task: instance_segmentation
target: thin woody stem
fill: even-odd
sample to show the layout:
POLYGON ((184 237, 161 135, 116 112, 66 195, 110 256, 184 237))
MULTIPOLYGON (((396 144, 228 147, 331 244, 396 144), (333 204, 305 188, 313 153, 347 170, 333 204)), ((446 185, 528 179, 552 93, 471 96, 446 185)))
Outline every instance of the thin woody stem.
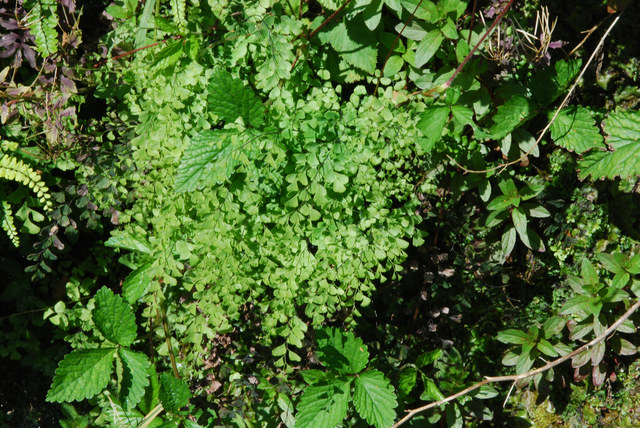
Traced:
POLYGON ((586 344, 578 348, 572 352, 548 363, 543 366, 525 373, 514 375, 491 377, 485 377, 485 379, 457 393, 436 402, 408 411, 407 415, 390 428, 396 428, 403 424, 418 414, 430 409, 447 403, 465 395, 487 384, 501 382, 513 382, 531 377, 544 372, 570 359, 591 347, 603 341, 611 334, 640 307, 640 300, 632 305, 622 316, 601 334, 586 344))

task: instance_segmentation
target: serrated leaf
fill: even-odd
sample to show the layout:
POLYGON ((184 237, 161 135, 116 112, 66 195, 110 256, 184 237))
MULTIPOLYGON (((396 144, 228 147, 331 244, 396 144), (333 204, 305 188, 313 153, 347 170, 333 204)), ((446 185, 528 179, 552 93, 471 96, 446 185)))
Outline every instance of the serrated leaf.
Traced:
POLYGON ((237 164, 236 153, 237 146, 233 137, 237 135, 236 131, 230 130, 208 130, 192 138, 181 159, 175 178, 175 188, 177 192, 190 192, 203 187, 222 183, 229 179, 235 170, 237 164))
POLYGON ((428 62, 438 50, 445 37, 439 29, 435 29, 430 31, 429 31, 419 43, 415 53, 415 67, 420 68, 428 62))
POLYGON ((531 341, 532 339, 529 334, 526 333, 519 330, 513 329, 509 329, 498 332, 497 338, 500 342, 508 344, 524 344, 531 341))
POLYGON ((330 376, 330 372, 326 372, 321 370, 315 369, 312 369, 301 371, 301 374, 305 382, 311 385, 325 381, 329 380, 330 376))
POLYGON ((134 251, 138 251, 146 254, 150 254, 151 250, 145 240, 139 238, 134 236, 127 232, 123 231, 112 231, 111 236, 104 244, 105 246, 110 247, 117 248, 126 249, 134 251))
POLYGON ((123 300, 121 296, 115 295, 109 288, 103 287, 96 293, 95 300, 95 307, 92 312, 92 317, 98 329, 109 341, 125 346, 131 345, 137 336, 135 317, 129 305, 123 300))
POLYGON ((435 145, 440 139, 444 128, 449 116, 450 107, 444 106, 427 107, 427 109, 420 114, 420 119, 416 126, 422 132, 426 139, 421 139, 422 148, 426 154, 431 151, 435 145))
POLYGON ((355 337, 352 332, 343 332, 336 328, 322 328, 316 332, 316 338, 318 345, 318 359, 327 367, 333 369, 339 372, 355 374, 363 370, 368 363, 369 355, 367 347, 360 338, 355 337))
POLYGON ((620 324, 616 330, 617 331, 621 333, 634 333, 637 331, 633 321, 632 321, 628 319, 626 320, 620 324))
POLYGON ((536 109, 536 105, 523 96, 517 95, 512 97, 503 104, 499 106, 496 113, 493 118, 494 125, 490 128, 490 133, 493 139, 500 140, 517 128, 521 126, 535 114, 536 109))
POLYGON ((397 405, 396 396, 388 379, 378 370, 368 370, 357 376, 355 380, 355 389, 353 399, 354 406, 358 412, 370 425, 374 425, 377 428, 388 427, 392 425, 395 418, 395 412, 394 410, 397 405))
POLYGON ((297 428, 309 428, 334 427, 343 422, 347 414, 348 405, 350 397, 350 388, 351 384, 350 380, 336 378, 331 381, 325 383, 321 385, 307 387, 304 391, 299 402, 295 419, 297 428))
POLYGON ((218 68, 214 73, 208 86, 209 92, 208 100, 210 109, 223 120, 227 122, 234 122, 238 117, 242 117, 245 125, 258 128, 263 122, 263 118, 265 109, 262 103, 250 88, 247 88, 241 80, 233 78, 233 76, 225 70, 218 68))
POLYGON ((100 349, 75 350, 65 356, 58 366, 50 389, 47 394, 46 400, 52 402, 62 402, 79 401, 91 398, 103 391, 111 378, 113 363, 117 348, 102 348, 100 349))
POLYGON ((612 113, 604 120, 604 129, 608 136, 605 141, 613 151, 595 151, 588 154, 583 160, 579 162, 580 172, 579 177, 583 179, 590 176, 594 179, 608 178, 612 179, 616 177, 628 178, 640 175, 640 156, 637 155, 640 150, 640 112, 634 111, 621 111, 612 113))
POLYGON ((589 362, 591 357, 591 354, 588 348, 582 352, 572 358, 571 363, 571 364, 573 368, 578 368, 583 366, 589 362))
POLYGON ((150 364, 147 356, 141 353, 132 351, 121 347, 118 351, 119 355, 122 360, 123 370, 123 376, 120 394, 121 400, 125 408, 130 409, 135 408, 142 398, 145 392, 145 388, 149 385, 149 376, 148 369, 150 364))
POLYGON ((146 263, 128 275, 123 282, 122 287, 122 294, 126 301, 132 304, 144 295, 152 279, 150 274, 152 263, 146 263))
POLYGON ((604 148, 603 139, 590 112, 585 108, 578 106, 571 106, 561 110, 550 128, 551 135, 556 144, 568 150, 581 154, 593 148, 604 148))
POLYGON ((165 372, 160 375, 160 383, 159 398, 164 408, 170 412, 175 412, 186 405, 191 397, 191 393, 187 384, 181 379, 176 378, 171 373, 165 372))
POLYGON ((324 43, 329 43, 334 50, 339 54, 339 57, 351 65, 370 74, 375 73, 377 62, 377 50, 375 45, 376 39, 364 23, 358 20, 352 20, 348 25, 344 22, 340 22, 327 32, 319 32, 318 37, 324 43))
POLYGON ((606 346, 604 342, 599 342, 591 347, 590 350, 590 356, 592 365, 596 365, 600 363, 602 360, 604 356, 606 350, 606 346))

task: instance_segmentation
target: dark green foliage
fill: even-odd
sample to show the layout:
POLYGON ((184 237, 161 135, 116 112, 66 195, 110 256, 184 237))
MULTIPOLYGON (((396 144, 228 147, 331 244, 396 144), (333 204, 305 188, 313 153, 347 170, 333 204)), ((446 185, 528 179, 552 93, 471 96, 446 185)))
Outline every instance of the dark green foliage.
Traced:
MULTIPOLYGON (((594 76, 587 73, 564 109, 556 111, 589 56, 590 41, 570 59, 563 56, 548 24, 558 15, 557 33, 573 47, 607 10, 591 1, 577 7, 581 17, 552 1, 548 11, 535 2, 513 4, 494 33, 466 58, 507 2, 495 2, 474 12, 467 1, 250 1, 118 0, 103 10, 88 4, 86 13, 102 16, 89 31, 73 1, 23 1, 10 11, 0 6, 1 25, 11 33, 0 44, 2 223, 6 236, 3 257, 7 283, 0 296, 3 333, 0 354, 41 370, 53 378, 46 400, 62 404, 62 426, 144 425, 227 426, 391 426, 406 411, 457 393, 487 375, 524 373, 572 351, 607 330, 640 295, 637 216, 638 162, 637 58, 631 58, 625 42, 606 45, 594 76), (82 55, 76 51, 82 39, 88 44, 82 55)), ((413 426, 517 425, 525 418, 541 427, 562 416, 576 418, 565 384, 572 384, 575 402, 606 383, 615 390, 616 378, 637 355, 635 314, 610 337, 551 370, 520 381, 504 408, 506 391, 490 384, 413 418, 413 426), (554 404, 541 411, 535 401, 554 404)), ((584 419, 595 425, 597 411, 585 409, 584 419)))

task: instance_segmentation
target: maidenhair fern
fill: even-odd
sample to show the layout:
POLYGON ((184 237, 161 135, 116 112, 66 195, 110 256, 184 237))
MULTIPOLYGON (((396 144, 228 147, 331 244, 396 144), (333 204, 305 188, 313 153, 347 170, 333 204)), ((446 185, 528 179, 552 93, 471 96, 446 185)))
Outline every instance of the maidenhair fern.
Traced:
POLYGON ((171 8, 174 21, 178 26, 182 31, 186 26, 186 0, 170 0, 171 8))
MULTIPOLYGON (((48 189, 42 180, 39 173, 35 171, 22 161, 12 156, 5 154, 0 160, 0 178, 22 184, 30 188, 37 197, 40 204, 44 206, 47 211, 51 210, 52 206, 51 198, 48 192, 48 189)), ((7 201, 2 200, 2 227, 5 231, 12 242, 16 247, 20 244, 16 228, 14 224, 12 211, 10 206, 7 201)))
POLYGON ((2 201, 1 205, 2 215, 2 228, 4 229, 12 243, 17 247, 19 246, 19 238, 17 230, 15 226, 14 221, 12 210, 10 204, 6 201, 2 201))
POLYGON ((56 0, 27 0, 24 5, 29 11, 30 18, 28 26, 30 31, 35 38, 36 45, 36 49, 42 56, 47 57, 57 52, 58 43, 57 38, 58 34, 56 28, 58 24, 57 9, 57 4, 56 0))

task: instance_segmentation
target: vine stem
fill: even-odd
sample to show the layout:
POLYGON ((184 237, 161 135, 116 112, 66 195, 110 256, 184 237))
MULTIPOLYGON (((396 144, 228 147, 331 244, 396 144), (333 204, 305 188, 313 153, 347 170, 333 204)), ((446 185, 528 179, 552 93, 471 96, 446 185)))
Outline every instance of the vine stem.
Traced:
POLYGON ((490 377, 486 376, 485 379, 461 391, 436 402, 408 411, 408 414, 390 428, 397 428, 418 414, 430 409, 452 401, 473 391, 487 384, 501 382, 515 382, 544 372, 568 360, 589 348, 605 340, 611 334, 640 307, 640 300, 638 300, 615 322, 601 334, 586 344, 580 347, 568 354, 550 362, 541 367, 521 374, 513 375, 490 377))
POLYGON ((602 47, 606 39, 619 20, 622 12, 622 10, 615 18, 604 33, 599 42, 586 63, 582 68, 581 71, 567 94, 555 112, 551 119, 543 129, 530 149, 516 160, 508 162, 483 170, 475 170, 467 168, 461 165, 449 155, 446 156, 459 168, 462 169, 464 173, 485 173, 497 170, 504 171, 507 167, 518 163, 524 160, 538 145, 556 119, 560 112, 565 106, 584 75, 587 69, 594 59, 602 47))

